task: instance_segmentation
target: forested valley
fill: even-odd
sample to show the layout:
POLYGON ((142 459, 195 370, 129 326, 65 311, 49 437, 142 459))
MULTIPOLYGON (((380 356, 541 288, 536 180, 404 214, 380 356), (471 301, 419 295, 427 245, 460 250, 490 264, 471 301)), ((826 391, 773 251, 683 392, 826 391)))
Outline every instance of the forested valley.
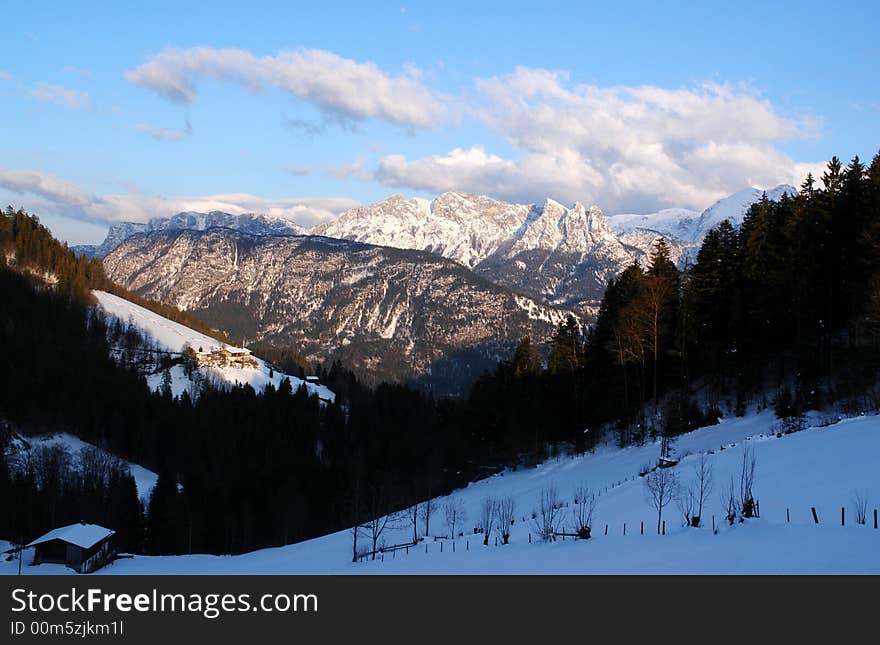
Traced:
MULTIPOLYGON (((608 285, 597 320, 585 327, 572 317, 549 340, 524 338, 511 358, 480 378, 468 397, 440 399, 397 383, 368 387, 340 364, 314 366, 321 381, 337 394, 335 402, 322 402, 302 388, 207 387, 196 396, 151 390, 135 365, 110 351, 121 344, 149 344, 135 329, 111 324, 92 307, 90 289, 104 289, 130 298, 104 276, 100 262, 75 256, 31 215, 9 209, 0 219, 0 246, 4 260, 0 275, 0 415, 3 444, 45 432, 64 431, 160 474, 147 505, 139 504, 133 482, 122 466, 85 453, 73 460, 44 449, 23 463, 0 462, 0 539, 30 538, 63 522, 83 520, 115 526, 129 551, 152 553, 236 553, 292 542, 346 528, 445 492, 504 467, 534 464, 560 449, 588 450, 604 440, 626 445, 679 434, 755 407, 773 407, 781 420, 794 426, 806 409, 835 405, 854 412, 880 409, 880 153, 866 167, 857 157, 845 166, 835 157, 820 180, 808 177, 796 197, 754 204, 738 228, 725 221, 707 235, 692 265, 677 267, 661 239, 645 266, 633 264, 608 285)), ((263 348, 297 375, 308 370, 294 348, 263 348)), ((163 315, 196 327, 189 315, 140 300, 163 315)))

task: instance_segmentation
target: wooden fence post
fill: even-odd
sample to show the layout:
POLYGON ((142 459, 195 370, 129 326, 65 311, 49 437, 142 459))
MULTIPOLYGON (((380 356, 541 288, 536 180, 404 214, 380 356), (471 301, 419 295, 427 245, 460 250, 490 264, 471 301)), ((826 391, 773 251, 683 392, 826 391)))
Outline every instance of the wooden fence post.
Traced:
POLYGON ((874 525, 874 529, 878 529, 878 510, 876 507, 873 512, 874 525))
POLYGON ((841 526, 845 526, 845 507, 841 507, 841 526))
POLYGON ((665 520, 663 520, 662 525, 662 535, 665 535, 665 520))
POLYGON ((815 507, 811 507, 811 510, 815 525, 819 523, 819 521, 815 507))
POLYGON ((789 508, 786 508, 786 519, 787 523, 790 523, 790 512, 789 508))
POLYGON ((607 525, 606 523, 605 528, 604 534, 607 536, 608 527, 608 523, 607 525))
POLYGON ((714 513, 712 516, 712 525, 713 535, 715 532, 715 522, 714 513))
POLYGON ((531 543, 531 533, 529 532, 528 537, 528 541, 530 545, 531 543))
POLYGON ((454 554, 456 550, 455 546, 455 542, 454 539, 452 543, 453 545, 453 552, 454 554))
POLYGON ((428 543, 426 542, 425 547, 425 551, 427 555, 428 552, 428 543))
POLYGON ((440 546, 441 544, 440 549, 441 554, 443 551, 443 543, 441 540, 440 546))
POLYGON ((643 535, 644 533, 644 521, 640 521, 640 534, 643 535))
POLYGON ((623 523, 623 534, 625 537, 626 533, 626 523, 623 523))

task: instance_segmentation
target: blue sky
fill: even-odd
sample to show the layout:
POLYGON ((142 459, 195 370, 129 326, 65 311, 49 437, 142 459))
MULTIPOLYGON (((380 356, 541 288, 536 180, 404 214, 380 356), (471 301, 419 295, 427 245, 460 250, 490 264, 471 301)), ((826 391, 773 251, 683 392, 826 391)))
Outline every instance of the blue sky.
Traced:
POLYGON ((745 186, 796 182, 832 155, 871 157, 880 145, 879 9, 875 3, 728 3, 352 3, 182 3, 70 3, 49 7, 20 2, 4 9, 4 46, 0 55, 0 201, 36 211, 60 236, 74 243, 100 240, 110 220, 145 220, 186 209, 268 212, 309 224, 327 219, 356 203, 382 199, 393 193, 431 197, 445 190, 477 191, 512 201, 577 200, 615 212, 647 212, 672 205, 698 209, 745 186))

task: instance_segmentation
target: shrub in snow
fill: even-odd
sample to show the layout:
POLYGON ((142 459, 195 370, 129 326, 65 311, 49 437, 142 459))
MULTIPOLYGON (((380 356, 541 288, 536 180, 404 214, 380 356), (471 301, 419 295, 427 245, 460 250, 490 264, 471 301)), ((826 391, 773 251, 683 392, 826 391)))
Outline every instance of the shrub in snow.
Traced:
POLYGON ((551 484, 543 488, 539 495, 539 506, 537 514, 533 521, 538 534, 544 541, 549 541, 553 538, 558 526, 561 514, 558 493, 555 485, 551 484))
POLYGON ((854 504, 856 520, 857 524, 862 525, 866 525, 868 502, 867 491, 854 491, 854 504))
POLYGON ((589 539, 595 510, 597 503, 597 495, 585 485, 580 485, 575 492, 575 506, 571 512, 573 529, 580 539, 589 539))
POLYGON ((504 544, 509 544, 510 532, 510 527, 514 522, 515 503, 513 497, 506 497, 496 502, 496 513, 499 530, 504 544))

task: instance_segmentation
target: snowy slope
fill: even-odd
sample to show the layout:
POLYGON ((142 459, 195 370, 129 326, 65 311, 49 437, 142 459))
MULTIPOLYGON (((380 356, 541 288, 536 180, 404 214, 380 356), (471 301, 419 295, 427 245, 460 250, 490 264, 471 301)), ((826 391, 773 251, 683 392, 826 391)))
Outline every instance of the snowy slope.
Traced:
MULTIPOLYGON (((33 450, 41 446, 59 446, 63 448, 74 458, 83 448, 93 448, 103 454, 117 457, 73 435, 66 433, 56 433, 47 435, 26 438, 27 446, 20 441, 13 441, 13 452, 10 456, 14 462, 20 462, 26 460, 28 451, 33 450)), ((158 480, 158 474, 144 467, 125 460, 120 460, 127 464, 136 484, 139 498, 145 501, 149 498, 150 493, 158 480)))
MULTIPOLYGON (((130 321, 152 339, 161 347, 170 352, 181 352, 187 342, 194 349, 201 348, 206 351, 223 347, 223 343, 162 316, 122 298, 102 291, 92 291, 100 307, 106 312, 126 322, 130 321)), ((258 364, 256 368, 225 367, 221 368, 203 367, 198 370, 219 383, 236 384, 249 384, 259 393, 270 381, 277 387, 285 378, 289 378, 294 392, 305 382, 300 379, 276 372, 270 376, 270 368, 263 360, 254 357, 258 364)), ((186 377, 182 365, 176 365, 170 370, 172 378, 172 392, 177 395, 190 388, 192 382, 186 377)), ((334 393, 321 384, 305 383, 310 394, 317 394, 320 398, 332 401, 335 397, 334 393)), ((155 389, 161 385, 162 374, 153 374, 148 379, 150 387, 155 389)))
POLYGON ((676 208, 666 209, 650 214, 619 214, 608 217, 609 226, 621 242, 639 255, 641 260, 648 256, 658 238, 663 237, 669 243, 673 258, 681 267, 686 263, 693 263, 703 239, 710 230, 726 219, 735 226, 740 225, 750 206, 760 200, 765 193, 770 200, 779 200, 784 195, 794 196, 798 191, 790 185, 782 184, 766 191, 752 187, 740 191, 718 201, 700 213, 686 209, 676 208))
POLYGON ((607 217, 612 230, 620 236, 636 230, 649 230, 666 236, 684 240, 692 240, 696 234, 696 226, 700 217, 700 212, 682 208, 671 208, 648 214, 619 214, 607 217))
MULTIPOLYGON (((344 531, 299 544, 234 556, 137 557, 119 561, 101 572, 111 574, 221 574, 335 573, 358 574, 418 573, 437 574, 548 573, 880 573, 880 530, 854 524, 852 502, 854 490, 867 492, 870 513, 880 500, 880 472, 876 467, 876 456, 880 450, 880 416, 859 417, 777 438, 771 431, 775 418, 768 412, 732 420, 679 437, 676 448, 683 461, 675 468, 681 478, 690 478, 697 452, 709 450, 716 483, 703 514, 709 525, 713 514, 720 530, 684 528, 674 505, 665 510, 667 535, 655 535, 656 513, 645 500, 639 467, 657 459, 657 444, 621 449, 606 448, 586 455, 555 460, 534 469, 508 471, 453 493, 466 507, 465 536, 457 539, 455 553, 450 540, 430 537, 409 552, 387 553, 384 561, 351 564, 351 533, 344 531), (528 542, 528 533, 536 534, 528 518, 543 486, 553 483, 564 501, 571 505, 574 488, 582 482, 602 493, 593 525, 594 538, 588 541, 528 542), (729 527, 722 523, 721 485, 739 470, 743 443, 756 446, 758 460, 755 490, 762 517, 729 527), (511 545, 483 547, 473 532, 482 499, 487 496, 512 496, 516 501, 516 524, 511 528, 511 545), (840 527, 840 506, 846 506, 847 526, 840 527), (814 526, 809 507, 816 507, 821 523, 814 526), (645 521, 645 535, 639 535, 640 522, 645 521), (786 509, 790 509, 791 523, 786 523, 786 509)), ((411 535, 411 527, 405 526, 383 537, 388 544, 403 542, 411 535)), ((447 533, 441 509, 432 518, 432 535, 447 533)), ((25 567, 25 574, 64 572, 60 566, 25 567)), ((12 572, 16 563, 0 563, 0 571, 12 572)))

